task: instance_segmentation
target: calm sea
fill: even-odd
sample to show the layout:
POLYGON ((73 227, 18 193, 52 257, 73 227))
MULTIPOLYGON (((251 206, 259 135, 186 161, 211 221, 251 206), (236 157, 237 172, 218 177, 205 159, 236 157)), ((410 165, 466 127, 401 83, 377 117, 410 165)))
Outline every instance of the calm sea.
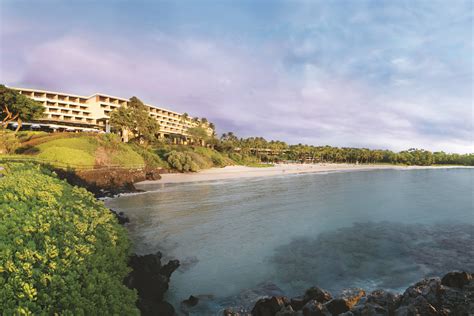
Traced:
POLYGON ((173 274, 168 299, 177 305, 190 295, 209 295, 208 310, 216 310, 225 305, 246 305, 260 295, 284 293, 288 295, 300 295, 310 286, 317 285, 335 292, 348 287, 361 287, 369 290, 379 288, 399 290, 425 276, 441 274, 449 270, 460 269, 474 271, 474 242, 473 169, 429 169, 425 170, 380 170, 310 174, 182 184, 152 185, 147 187, 151 192, 123 196, 107 201, 107 206, 127 214, 131 221, 129 228, 137 253, 144 254, 160 250, 169 258, 178 258, 182 263, 181 268, 173 274))

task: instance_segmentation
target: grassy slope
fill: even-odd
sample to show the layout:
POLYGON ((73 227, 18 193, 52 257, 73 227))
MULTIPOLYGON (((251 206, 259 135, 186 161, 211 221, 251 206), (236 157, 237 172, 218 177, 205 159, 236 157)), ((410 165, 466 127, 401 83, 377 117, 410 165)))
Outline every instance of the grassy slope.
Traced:
POLYGON ((113 135, 103 135, 83 133, 74 134, 70 133, 57 133, 58 134, 19 135, 20 142, 23 139, 27 140, 20 143, 20 148, 16 151, 22 154, 22 156, 49 162, 53 164, 68 165, 81 168, 103 166, 136 167, 143 167, 145 164, 144 158, 129 145, 121 143, 118 138, 113 135))
POLYGON ((230 154, 222 153, 212 149, 196 146, 170 145, 161 145, 148 149, 133 143, 121 143, 117 135, 107 134, 79 133, 50 133, 25 131, 17 133, 17 138, 20 143, 15 155, 9 156, 22 159, 40 160, 59 167, 68 167, 85 169, 97 167, 117 166, 127 168, 133 168, 146 166, 150 168, 162 168, 173 169, 167 161, 167 155, 173 151, 185 153, 190 157, 200 170, 216 167, 222 167, 230 165, 245 165, 255 167, 266 167, 270 165, 262 164, 254 157, 234 153, 230 154))

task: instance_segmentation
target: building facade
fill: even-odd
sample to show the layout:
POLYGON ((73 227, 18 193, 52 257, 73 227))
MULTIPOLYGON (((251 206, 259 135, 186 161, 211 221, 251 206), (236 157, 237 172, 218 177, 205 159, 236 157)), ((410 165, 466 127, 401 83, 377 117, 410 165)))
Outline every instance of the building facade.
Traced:
MULTIPOLYGON (((34 122, 29 122, 36 126, 43 128, 48 128, 54 130, 81 131, 106 131, 108 128, 108 122, 112 111, 121 106, 127 106, 129 101, 123 98, 97 93, 87 97, 77 95, 32 89, 18 88, 11 88, 28 97, 43 104, 45 110, 43 118, 34 122)), ((150 116, 156 119, 160 126, 160 137, 169 137, 180 136, 185 138, 189 136, 187 130, 192 127, 201 126, 206 127, 209 135, 213 134, 213 129, 207 124, 202 125, 200 121, 176 112, 146 104, 150 116)))

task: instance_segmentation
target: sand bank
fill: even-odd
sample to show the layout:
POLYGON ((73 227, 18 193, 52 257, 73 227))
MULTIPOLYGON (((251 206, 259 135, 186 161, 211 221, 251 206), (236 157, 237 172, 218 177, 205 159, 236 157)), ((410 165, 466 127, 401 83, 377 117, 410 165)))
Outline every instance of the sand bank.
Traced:
POLYGON ((279 176, 283 175, 341 171, 359 171, 381 169, 394 169, 407 170, 420 169, 443 168, 467 168, 462 166, 408 166, 386 165, 366 165, 344 164, 333 164, 328 163, 324 164, 277 164, 272 167, 261 168, 241 166, 229 166, 222 168, 213 168, 200 171, 196 173, 179 173, 163 174, 161 180, 153 181, 144 181, 136 184, 138 189, 142 183, 143 185, 157 183, 163 184, 170 183, 182 183, 221 180, 247 178, 256 177, 279 176))

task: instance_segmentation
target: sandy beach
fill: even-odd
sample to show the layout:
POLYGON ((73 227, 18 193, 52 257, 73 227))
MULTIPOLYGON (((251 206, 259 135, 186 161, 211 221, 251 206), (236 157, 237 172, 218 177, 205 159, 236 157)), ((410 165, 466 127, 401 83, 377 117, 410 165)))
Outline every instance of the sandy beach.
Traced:
POLYGON ((222 180, 246 178, 276 176, 296 174, 341 171, 358 171, 382 169, 389 169, 410 170, 419 169, 442 168, 470 168, 462 166, 409 166, 387 165, 366 165, 344 164, 337 164, 325 163, 323 164, 276 164, 271 167, 263 167, 229 166, 222 168, 213 168, 200 171, 196 173, 178 173, 162 174, 162 179, 155 181, 145 181, 137 183, 137 189, 142 184, 144 185, 156 183, 164 184, 171 183, 184 183, 206 181, 222 180))

